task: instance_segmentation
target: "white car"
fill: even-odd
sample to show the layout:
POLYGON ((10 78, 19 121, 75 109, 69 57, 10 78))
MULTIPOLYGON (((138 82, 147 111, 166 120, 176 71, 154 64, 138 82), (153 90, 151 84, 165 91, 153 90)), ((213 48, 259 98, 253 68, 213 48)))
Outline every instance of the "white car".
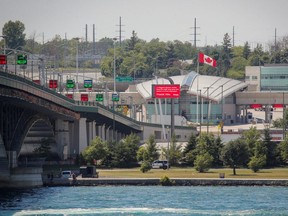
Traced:
POLYGON ((169 167, 170 169, 170 166, 167 160, 157 160, 152 163, 152 168, 157 169, 167 169, 169 167))
POLYGON ((62 171, 61 174, 61 178, 67 179, 71 177, 72 177, 72 172, 68 170, 64 170, 66 171, 62 171))

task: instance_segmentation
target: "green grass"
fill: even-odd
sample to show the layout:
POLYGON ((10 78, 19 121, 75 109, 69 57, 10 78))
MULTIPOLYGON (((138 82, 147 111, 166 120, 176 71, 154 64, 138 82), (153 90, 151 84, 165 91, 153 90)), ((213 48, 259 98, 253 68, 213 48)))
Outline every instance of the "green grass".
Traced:
POLYGON ((171 178, 219 178, 219 173, 224 173, 226 178, 238 178, 261 179, 288 179, 288 168, 283 168, 265 169, 261 170, 256 173, 249 169, 236 169, 236 175, 233 175, 233 170, 228 168, 222 169, 210 169, 208 172, 202 173, 197 172, 194 168, 171 168, 168 170, 156 169, 152 169, 146 173, 142 173, 139 168, 134 168, 132 169, 98 169, 99 176, 103 178, 160 178, 164 176, 171 178))
MULTIPOLYGON (((284 168, 279 168, 263 169, 255 173, 251 170, 242 168, 236 169, 236 175, 233 175, 233 171, 231 168, 211 169, 208 172, 202 173, 197 172, 194 168, 179 168, 173 167, 168 170, 156 169, 152 169, 146 173, 141 173, 140 168, 132 168, 122 169, 118 168, 112 169, 96 169, 99 173, 100 178, 161 178, 164 176, 171 178, 219 178, 219 173, 224 173, 226 178, 238 178, 261 179, 288 179, 288 167, 284 168)), ((55 174, 60 173, 61 170, 78 170, 80 166, 70 165, 64 166, 44 166, 43 169, 44 173, 52 172, 55 174)))

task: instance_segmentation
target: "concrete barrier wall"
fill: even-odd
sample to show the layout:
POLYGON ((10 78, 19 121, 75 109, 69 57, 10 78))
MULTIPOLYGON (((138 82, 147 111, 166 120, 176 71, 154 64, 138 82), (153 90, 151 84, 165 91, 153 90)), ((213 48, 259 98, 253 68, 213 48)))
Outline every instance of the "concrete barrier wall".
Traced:
MULTIPOLYGON (((288 179, 228 179, 220 178, 208 179, 174 178, 170 178, 171 185, 180 186, 288 186, 288 179)), ((88 186, 111 185, 141 185, 145 186, 150 185, 161 185, 160 179, 156 178, 142 179, 131 179, 133 178, 125 179, 96 179, 88 178, 86 179, 82 178, 75 181, 71 179, 67 183, 67 187, 68 185, 79 186, 88 186)))

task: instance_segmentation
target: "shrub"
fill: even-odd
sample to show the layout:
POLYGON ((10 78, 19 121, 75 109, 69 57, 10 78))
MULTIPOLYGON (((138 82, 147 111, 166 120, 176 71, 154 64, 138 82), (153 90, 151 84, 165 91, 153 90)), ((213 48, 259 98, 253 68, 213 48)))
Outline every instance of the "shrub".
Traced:
POLYGON ((144 161, 141 165, 140 170, 142 173, 148 172, 152 167, 150 163, 148 161, 144 161))
POLYGON ((170 178, 166 176, 162 177, 160 180, 160 184, 163 186, 170 186, 175 185, 175 181, 174 180, 170 180, 170 178))
POLYGON ((265 166, 266 162, 266 156, 264 155, 262 155, 258 157, 254 156, 251 159, 248 164, 248 167, 255 172, 259 171, 259 170, 265 166))

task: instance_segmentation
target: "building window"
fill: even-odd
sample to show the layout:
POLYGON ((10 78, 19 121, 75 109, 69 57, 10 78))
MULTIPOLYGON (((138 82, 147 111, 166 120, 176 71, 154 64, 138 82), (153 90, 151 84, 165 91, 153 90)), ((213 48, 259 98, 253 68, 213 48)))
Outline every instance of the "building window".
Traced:
POLYGON ((245 76, 245 80, 250 80, 250 76, 245 76))
POLYGON ((258 79, 257 76, 252 76, 252 80, 257 80, 258 79))

